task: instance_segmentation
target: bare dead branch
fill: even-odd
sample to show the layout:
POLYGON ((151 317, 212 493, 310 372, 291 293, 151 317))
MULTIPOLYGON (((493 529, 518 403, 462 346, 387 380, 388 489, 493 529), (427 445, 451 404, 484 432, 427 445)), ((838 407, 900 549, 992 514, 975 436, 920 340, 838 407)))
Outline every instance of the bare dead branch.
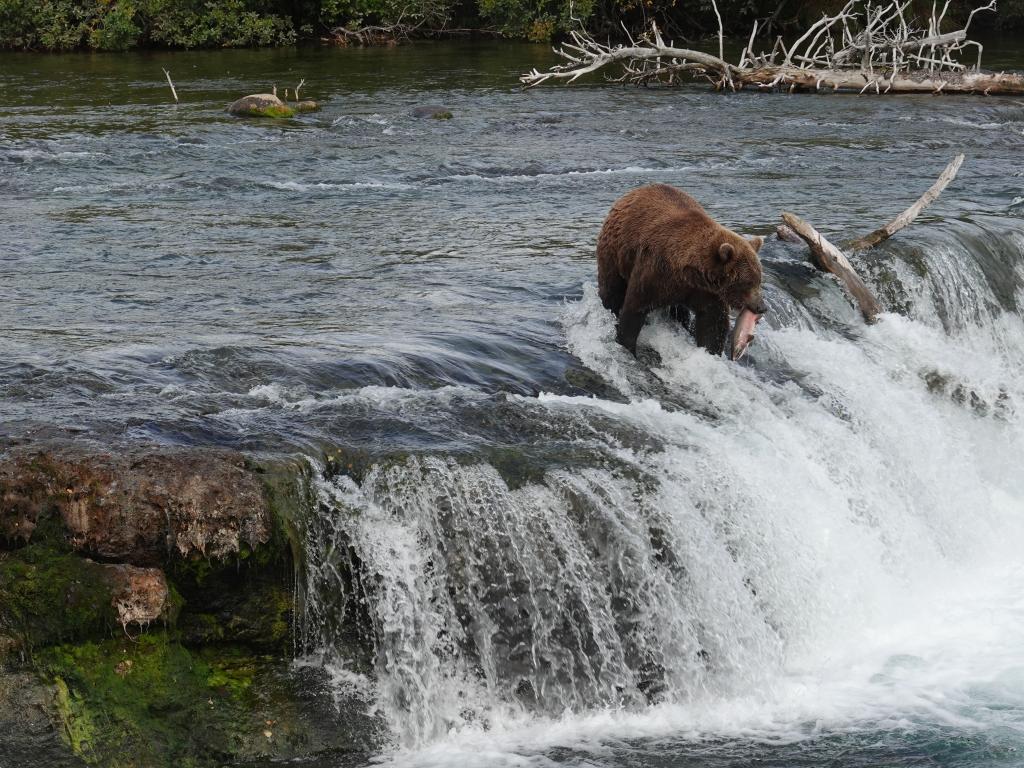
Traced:
POLYGON ((1024 74, 985 73, 980 70, 981 45, 966 36, 975 12, 994 9, 995 0, 973 10, 962 30, 940 32, 949 3, 940 10, 934 6, 925 26, 907 15, 912 0, 894 0, 886 5, 859 4, 858 0, 850 0, 836 15, 824 15, 789 46, 778 36, 770 52, 755 54, 753 47, 758 27, 754 28, 736 66, 725 63, 723 27, 716 1, 712 3, 719 23, 719 56, 665 44, 658 26, 652 24, 646 34, 635 38, 627 33, 629 45, 602 44, 583 30, 570 32, 570 39, 555 51, 564 61, 544 72, 535 69, 519 77, 524 86, 535 86, 553 79, 571 83, 585 75, 614 66, 621 67, 621 74, 608 76, 611 81, 627 83, 675 82, 680 73, 706 77, 718 88, 753 86, 763 89, 821 89, 823 85, 836 90, 883 93, 953 93, 1024 94, 1024 74), (957 59, 964 50, 977 47, 979 60, 971 67, 957 59))
POLYGON ((915 203, 886 225, 857 240, 850 244, 851 250, 864 250, 873 247, 891 236, 914 221, 921 212, 933 202, 956 176, 965 158, 964 154, 958 154, 946 167, 935 182, 915 203))
POLYGON ((177 104, 179 101, 178 96, 174 85, 171 79, 169 71, 165 69, 162 69, 165 75, 175 101, 177 104))
POLYGON ((799 217, 789 212, 783 212, 782 217, 788 227, 807 243, 812 256, 812 262, 821 270, 835 275, 854 298, 866 322, 873 323, 881 310, 880 303, 856 272, 844 254, 808 223, 799 217))
POLYGON ((585 75, 615 63, 629 63, 634 69, 633 81, 642 82, 647 78, 649 69, 671 70, 680 68, 693 69, 687 65, 697 64, 702 69, 727 79, 731 71, 737 70, 719 57, 690 49, 678 48, 664 44, 656 24, 652 24, 651 32, 641 38, 635 46, 609 46, 600 43, 585 33, 571 32, 572 43, 564 43, 556 52, 568 63, 555 66, 543 73, 535 69, 520 77, 520 81, 531 87, 553 79, 566 81, 570 83, 585 75), (657 63, 657 59, 669 59, 668 63, 657 63))

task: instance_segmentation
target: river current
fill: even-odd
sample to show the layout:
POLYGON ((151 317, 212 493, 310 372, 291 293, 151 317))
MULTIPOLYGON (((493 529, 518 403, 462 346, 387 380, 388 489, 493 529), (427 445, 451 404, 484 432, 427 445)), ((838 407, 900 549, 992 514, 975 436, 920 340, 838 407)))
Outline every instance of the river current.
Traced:
MULTIPOLYGON (((1024 99, 726 93, 587 85, 519 90, 516 74, 551 61, 543 47, 465 43, 386 49, 0 57, 0 438, 9 444, 68 437, 97 444, 215 445, 308 461, 313 505, 302 594, 301 662, 326 666, 342 695, 361 695, 391 733, 371 763, 409 766, 1019 766, 1024 762, 1024 317, 1024 99), (835 281, 807 266, 805 249, 769 238, 761 252, 770 311, 740 364, 708 356, 666 318, 652 318, 637 362, 614 343, 614 323, 595 295, 594 241, 609 205, 632 186, 659 181, 687 189, 722 223, 745 234, 772 234, 783 209, 799 213, 837 243, 875 228, 912 203, 958 151, 967 155, 957 179, 914 225, 854 262, 886 308, 878 324, 866 327, 835 281), (223 110, 236 96, 296 85, 325 108, 290 122, 239 121, 223 110), (357 606, 375 649, 374 674, 363 675, 346 655, 343 627, 357 606), (449 107, 451 121, 415 118, 423 104, 449 107), (362 457, 358 477, 334 460, 340 451, 362 457), (364 576, 356 587, 336 574, 355 561, 364 576), (170 69, 182 101, 174 104, 160 68, 170 69)), ((989 66, 1022 66, 1007 46, 990 52, 989 66)))

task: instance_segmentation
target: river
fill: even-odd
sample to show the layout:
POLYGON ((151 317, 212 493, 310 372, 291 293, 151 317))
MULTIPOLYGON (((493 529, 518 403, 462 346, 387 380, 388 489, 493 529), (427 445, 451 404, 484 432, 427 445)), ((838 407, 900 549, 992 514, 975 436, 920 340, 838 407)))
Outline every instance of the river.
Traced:
MULTIPOLYGON (((1024 100, 1009 98, 735 94, 590 85, 519 90, 516 74, 552 61, 544 46, 461 43, 369 50, 316 49, 59 56, 0 55, 0 438, 9 444, 69 436, 98 444, 221 445, 260 455, 307 457, 315 471, 316 515, 309 527, 302 636, 307 656, 384 717, 392 734, 372 762, 406 766, 1016 766, 1024 762, 1024 392, 1024 100), (674 183, 697 197, 720 222, 743 233, 770 235, 784 209, 800 214, 837 242, 873 229, 914 201, 958 151, 968 156, 957 179, 915 225, 855 262, 887 309, 878 324, 866 328, 836 283, 808 267, 803 249, 769 238, 762 252, 770 310, 743 362, 711 358, 663 317, 643 331, 639 363, 615 345, 613 321, 596 298, 593 244, 614 199, 642 182, 674 183), (333 628, 349 607, 335 565, 344 550, 359 559, 377 659, 373 679, 355 673, 333 628), (324 109, 284 123, 236 120, 223 109, 237 96, 297 84, 324 109), (361 453, 370 468, 355 480, 330 463, 336 450, 361 453), (416 119, 411 111, 424 103, 448 106, 452 120, 416 119), (160 68, 169 68, 182 101, 174 104, 160 68)), ((987 50, 989 66, 1024 66, 1016 45, 987 50)))

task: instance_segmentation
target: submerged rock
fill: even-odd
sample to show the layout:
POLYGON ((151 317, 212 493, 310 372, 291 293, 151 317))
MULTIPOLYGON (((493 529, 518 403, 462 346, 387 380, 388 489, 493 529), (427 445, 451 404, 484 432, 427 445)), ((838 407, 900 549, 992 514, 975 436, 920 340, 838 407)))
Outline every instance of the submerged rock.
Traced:
POLYGON ((228 108, 229 113, 237 116, 250 117, 288 118, 294 116, 296 110, 286 104, 273 94, 252 94, 239 99, 232 103, 228 108))
POLYGON ((418 118, 426 118, 444 120, 448 120, 453 118, 453 113, 449 108, 439 105, 424 105, 416 107, 412 110, 412 116, 418 118))
POLYGON ((296 112, 300 113, 318 111, 321 107, 318 102, 310 100, 297 101, 292 105, 296 112))

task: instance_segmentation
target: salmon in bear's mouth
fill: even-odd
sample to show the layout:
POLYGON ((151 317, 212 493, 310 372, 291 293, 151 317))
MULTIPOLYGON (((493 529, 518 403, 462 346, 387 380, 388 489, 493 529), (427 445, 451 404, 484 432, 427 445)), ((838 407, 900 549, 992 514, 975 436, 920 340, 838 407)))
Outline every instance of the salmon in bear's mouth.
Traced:
POLYGON ((730 338, 730 359, 735 361, 740 359, 745 353, 754 336, 755 327, 762 315, 744 306, 737 317, 730 338))

